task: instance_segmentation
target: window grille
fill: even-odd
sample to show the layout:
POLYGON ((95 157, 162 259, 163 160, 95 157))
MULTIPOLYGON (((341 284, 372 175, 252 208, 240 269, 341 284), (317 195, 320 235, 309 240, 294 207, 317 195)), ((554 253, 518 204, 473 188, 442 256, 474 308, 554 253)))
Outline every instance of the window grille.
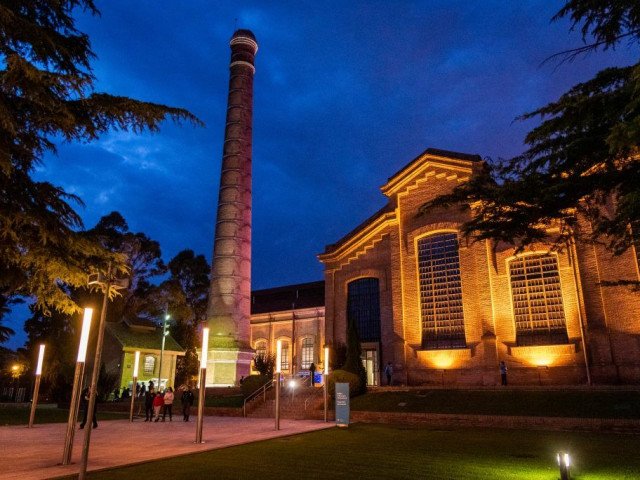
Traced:
POLYGON ((422 330, 422 349, 466 348, 459 257, 459 247, 456 233, 445 233, 428 236, 418 240, 418 260, 422 330))
POLYGON ((557 259, 555 255, 537 254, 514 259, 510 263, 510 276, 516 333, 516 341, 518 345, 531 345, 562 344, 568 342, 557 259))
POLYGON ((348 321, 355 323, 359 338, 361 342, 371 342, 380 341, 380 311, 379 282, 378 278, 361 278, 353 281, 348 284, 348 288, 347 311, 348 321))
POLYGON ((313 362, 314 344, 312 338, 305 338, 302 343, 302 348, 301 355, 302 359, 301 368, 304 369, 308 369, 313 362))
POLYGON ((155 357, 151 355, 146 355, 144 359, 144 365, 143 370, 146 376, 147 375, 153 375, 155 368, 155 357))
POLYGON ((281 370, 289 370, 290 366, 289 359, 289 344, 284 342, 282 342, 281 351, 281 370))

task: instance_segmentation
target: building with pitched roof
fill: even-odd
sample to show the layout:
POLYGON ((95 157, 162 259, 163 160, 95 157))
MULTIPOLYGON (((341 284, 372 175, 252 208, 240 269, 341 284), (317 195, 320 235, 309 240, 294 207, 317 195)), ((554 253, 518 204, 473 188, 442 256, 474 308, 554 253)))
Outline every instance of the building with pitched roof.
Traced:
POLYGON ((123 320, 119 322, 107 322, 105 326, 105 337, 103 349, 103 360, 107 372, 118 373, 118 387, 123 388, 131 388, 132 384, 135 351, 141 351, 138 378, 138 382, 148 384, 149 381, 153 381, 154 385, 163 387, 174 386, 177 358, 184 355, 185 351, 169 333, 165 338, 165 345, 162 360, 162 371, 160 371, 160 359, 162 340, 162 329, 151 323, 140 321, 123 320))
POLYGON ((580 384, 590 379, 595 383, 627 383, 640 381, 640 298, 626 286, 602 286, 608 281, 624 280, 637 281, 639 277, 637 246, 620 256, 613 256, 601 246, 577 243, 559 252, 540 242, 518 255, 511 245, 486 240, 473 243, 459 234, 460 225, 470 217, 469 209, 441 208, 423 214, 420 206, 467 181, 484 166, 480 156, 429 148, 392 176, 380 189, 388 199, 385 206, 318 256, 325 268, 325 343, 332 345, 345 343, 348 321, 355 322, 360 338, 369 385, 379 384, 382 367, 391 362, 396 381, 407 384, 450 384, 493 385, 500 382, 499 363, 505 362, 510 384, 580 384))

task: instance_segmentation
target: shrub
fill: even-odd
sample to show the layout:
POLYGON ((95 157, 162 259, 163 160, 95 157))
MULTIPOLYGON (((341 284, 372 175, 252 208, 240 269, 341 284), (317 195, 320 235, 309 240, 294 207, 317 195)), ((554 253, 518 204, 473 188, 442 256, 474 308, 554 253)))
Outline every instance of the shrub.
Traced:
MULTIPOLYGON (((328 392, 331 397, 335 397, 335 383, 349 383, 349 389, 350 397, 354 397, 363 393, 363 388, 360 377, 353 373, 342 370, 335 370, 330 373, 328 380, 328 392)), ((364 391, 366 391, 366 384, 364 387, 364 391)))
POLYGON ((271 379, 271 377, 263 375, 251 375, 245 378, 241 386, 241 392, 245 398, 257 390, 271 379))

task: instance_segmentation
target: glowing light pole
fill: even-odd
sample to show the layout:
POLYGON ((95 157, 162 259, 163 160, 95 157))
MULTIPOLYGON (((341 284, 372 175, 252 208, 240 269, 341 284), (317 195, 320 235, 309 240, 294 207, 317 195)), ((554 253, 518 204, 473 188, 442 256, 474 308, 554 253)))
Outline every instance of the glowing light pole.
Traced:
POLYGON ((570 457, 568 453, 563 452, 559 452, 557 455, 557 460, 560 472, 560 480, 570 480, 571 476, 570 475, 570 457))
POLYGON ((276 361, 275 372, 276 376, 275 395, 275 429, 278 430, 280 429, 280 401, 281 379, 281 371, 282 349, 282 341, 278 339, 276 346, 276 361))
POLYGON ((200 362, 199 390, 198 403, 198 413, 196 427, 196 439, 195 443, 205 443, 202 441, 203 421, 206 386, 206 369, 208 352, 209 336, 209 328, 205 327, 202 331, 202 346, 200 362))
POLYGON ((135 351, 134 358, 133 378, 131 399, 130 412, 130 422, 133 422, 134 402, 135 404, 137 382, 138 378, 138 371, 139 367, 140 351, 135 351))
POLYGON ((32 397, 32 402, 29 421, 28 428, 32 428, 34 423, 35 415, 39 392, 44 354, 45 349, 45 345, 41 344, 39 347, 39 352, 36 370, 35 373, 35 382, 34 389, 32 397))
POLYGON ((161 347, 161 351, 159 364, 158 383, 157 389, 159 393, 161 384, 162 366, 166 338, 169 334, 169 327, 168 322, 171 317, 168 313, 164 315, 162 333, 161 347))
POLYGON ((324 347, 324 361, 323 384, 324 406, 324 419, 325 423, 328 422, 328 385, 329 363, 329 347, 324 347))
POLYGON ((93 312, 93 308, 85 308, 84 313, 77 359, 75 370, 72 394, 71 398, 67 428, 65 437, 65 441, 62 464, 67 466, 71 461, 73 443, 79 403, 81 391, 81 385, 86 357, 87 347, 91 323, 93 312))

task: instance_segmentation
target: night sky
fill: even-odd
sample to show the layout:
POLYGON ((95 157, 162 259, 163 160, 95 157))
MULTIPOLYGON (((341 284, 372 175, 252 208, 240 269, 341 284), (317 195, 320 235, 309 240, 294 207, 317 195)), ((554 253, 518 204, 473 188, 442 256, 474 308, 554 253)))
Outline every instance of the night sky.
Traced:
MULTIPOLYGON (((159 134, 135 135, 116 131, 89 145, 65 144, 39 168, 36 175, 81 196, 87 206, 79 208, 88 228, 109 211, 121 211, 133 231, 142 231, 160 242, 166 262, 182 249, 190 248, 211 258, 226 104, 230 38, 235 28, 252 29, 259 43, 254 90, 253 170, 253 289, 322 279, 322 268, 315 256, 386 203, 379 189, 386 179, 429 146, 499 158, 521 153, 524 135, 534 124, 513 121, 518 115, 550 102, 574 84, 588 79, 604 66, 630 64, 639 54, 627 48, 588 56, 569 64, 541 63, 549 55, 582 44, 579 32, 570 32, 568 22, 549 22, 563 1, 429 1, 291 2, 131 1, 98 1, 101 17, 80 16, 79 29, 89 34, 96 57, 97 90, 187 108, 205 122, 206 128, 166 123, 159 134)), ((15 348, 23 343, 22 323, 28 312, 17 308, 8 322, 18 333, 7 345, 15 348)))

